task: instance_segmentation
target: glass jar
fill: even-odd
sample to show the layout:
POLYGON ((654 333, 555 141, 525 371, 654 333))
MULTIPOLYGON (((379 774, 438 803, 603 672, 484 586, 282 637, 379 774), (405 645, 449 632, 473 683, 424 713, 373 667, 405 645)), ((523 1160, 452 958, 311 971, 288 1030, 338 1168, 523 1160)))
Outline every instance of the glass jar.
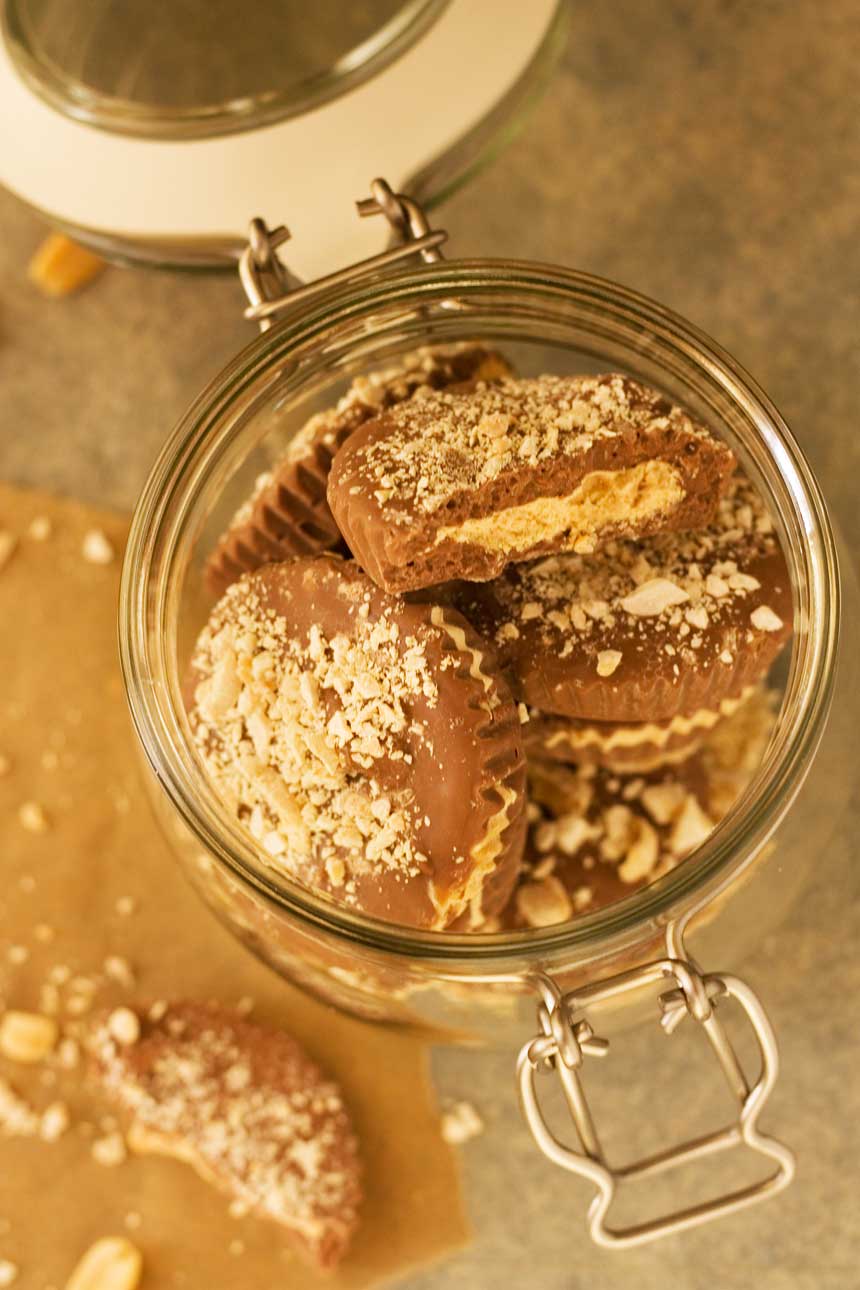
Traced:
MULTIPOLYGON (((716 1032, 708 1035, 740 1103, 765 1100, 776 1066, 768 1025, 735 978, 698 976, 695 961, 731 968, 778 922, 810 873, 826 831, 818 795, 808 795, 805 818, 787 813, 816 755, 834 685, 840 596, 835 545, 821 495, 800 450, 775 408, 745 372, 709 338, 674 313, 629 290, 588 275, 545 265, 487 259, 432 264, 330 288, 252 342, 197 400, 170 437, 143 491, 132 526, 123 577, 120 617, 121 654, 128 696, 158 814, 192 883, 230 929, 275 970, 342 1009, 379 1020, 419 1025, 461 1041, 514 1044, 534 1029, 536 994, 542 1035, 521 1053, 520 1086, 526 1113, 544 1151, 554 1153, 535 1103, 532 1073, 555 1059, 575 1118, 588 1160, 588 1119, 579 1099, 576 1067, 600 1041, 661 1006, 669 1029, 679 1001, 709 1029, 721 989, 742 1004, 759 1040, 763 1074, 751 1093, 716 1032), (623 370, 658 388, 724 437, 765 497, 774 515, 791 574, 796 615, 790 658, 783 666, 784 696, 773 738, 752 784, 695 855, 657 881, 613 905, 548 929, 486 934, 423 933, 373 920, 316 895, 268 867, 214 793, 195 756, 181 699, 181 683, 194 641, 209 612, 201 571, 216 538, 263 471, 312 413, 334 403, 353 376, 383 366, 415 346, 474 338, 499 343, 523 375, 623 370)), ((660 1232, 614 1233, 602 1223, 612 1183, 593 1177, 604 1198, 592 1215, 592 1235, 606 1243, 632 1243, 660 1232)), ((820 767, 828 782, 827 821, 834 823, 849 767, 826 750, 820 767)), ((790 1177, 790 1162, 778 1162, 775 1190, 790 1177)), ((672 1216, 670 1231, 708 1215, 672 1216)), ((756 1137, 755 1115, 748 1109, 750 1138, 756 1137)), ((560 1157, 558 1164, 593 1175, 560 1157)))

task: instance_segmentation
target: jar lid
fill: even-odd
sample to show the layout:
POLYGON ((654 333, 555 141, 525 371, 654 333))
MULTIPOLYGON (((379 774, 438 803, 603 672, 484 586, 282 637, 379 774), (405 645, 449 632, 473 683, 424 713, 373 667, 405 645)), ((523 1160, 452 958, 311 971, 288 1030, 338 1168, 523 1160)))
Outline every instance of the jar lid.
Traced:
POLYGON ((560 47, 564 7, 559 0, 376 0, 309 7, 294 0, 264 0, 251 11, 228 0, 187 0, 172 6, 153 6, 145 0, 3 0, 3 40, 0 46, 0 113, 15 124, 0 155, 0 181, 72 234, 109 253, 157 263, 210 264, 236 258, 252 215, 291 227, 290 270, 305 279, 380 250, 386 234, 379 222, 355 220, 351 207, 373 174, 385 173, 394 184, 432 201, 471 173, 527 104, 560 47))

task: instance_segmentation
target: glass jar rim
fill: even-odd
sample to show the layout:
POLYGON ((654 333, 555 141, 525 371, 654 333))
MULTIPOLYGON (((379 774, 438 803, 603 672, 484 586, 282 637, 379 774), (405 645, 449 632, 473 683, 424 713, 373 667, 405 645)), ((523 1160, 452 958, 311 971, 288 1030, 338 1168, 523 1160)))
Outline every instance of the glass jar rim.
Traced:
POLYGON ((800 787, 823 730, 833 686, 839 629, 839 577, 835 544, 821 491, 799 446, 774 405, 741 366, 709 336, 670 309, 626 287, 580 271, 534 262, 486 258, 448 261, 390 273, 373 281, 333 288, 294 317, 288 316, 243 349, 194 401, 164 445, 138 500, 128 538, 120 594, 119 637, 121 664, 133 723, 150 766, 186 825, 207 853, 300 921, 375 950, 449 965, 503 960, 528 967, 535 959, 573 949, 617 944, 647 925, 663 924, 707 906, 750 862, 785 814, 800 787), (158 543, 168 532, 168 564, 174 561, 180 519, 225 435, 224 415, 273 369, 283 371, 305 346, 355 325, 383 307, 400 308, 468 292, 554 295, 589 312, 628 318, 647 334, 658 350, 663 345, 707 375, 755 424, 763 452, 784 487, 802 543, 803 566, 795 579, 804 597, 803 611, 814 626, 793 649, 785 699, 792 719, 780 723, 750 788, 695 853, 695 862, 680 864, 660 879, 611 905, 552 928, 477 934, 423 931, 381 921, 336 904, 251 859, 252 851, 233 822, 210 819, 177 753, 176 732, 164 718, 149 649, 147 623, 156 595, 162 622, 168 589, 151 576, 158 543))

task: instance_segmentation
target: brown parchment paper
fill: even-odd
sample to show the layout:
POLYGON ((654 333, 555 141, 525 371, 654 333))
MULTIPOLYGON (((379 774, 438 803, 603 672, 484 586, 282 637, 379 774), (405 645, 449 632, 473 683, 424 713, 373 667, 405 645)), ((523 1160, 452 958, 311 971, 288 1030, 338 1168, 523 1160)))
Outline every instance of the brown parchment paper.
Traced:
POLYGON ((230 1218, 226 1200, 178 1161, 130 1157, 118 1167, 99 1166, 90 1155, 109 1108, 78 1071, 24 1066, 0 1059, 0 1075, 38 1109, 62 1099, 72 1112, 72 1128, 56 1143, 0 1136, 0 1255, 21 1268, 14 1290, 61 1290, 79 1254, 98 1236, 126 1233, 145 1257, 144 1287, 293 1289, 319 1284, 352 1290, 396 1281, 405 1270, 436 1258, 466 1240, 456 1162, 441 1138, 423 1044, 414 1037, 351 1019, 300 993, 251 957, 214 919, 186 884, 149 811, 140 778, 116 655, 116 609, 125 518, 0 484, 0 528, 17 536, 17 548, 0 573, 0 752, 11 764, 0 778, 0 999, 6 1008, 36 1009, 51 966, 66 965, 73 975, 99 976, 109 954, 127 959, 136 977, 131 990, 103 981, 95 1004, 177 998, 254 999, 253 1018, 288 1028, 342 1085, 362 1143, 367 1191, 362 1228, 342 1269, 326 1278, 313 1274, 289 1250, 281 1228, 261 1220, 230 1218), (86 562, 81 553, 84 534, 95 527, 105 532, 117 554, 106 566, 86 562), (51 825, 43 834, 26 831, 17 816, 24 801, 40 803, 51 825), (44 542, 27 535, 35 517, 48 517, 54 531, 44 542), (117 912, 125 897, 136 904, 131 914, 117 912))

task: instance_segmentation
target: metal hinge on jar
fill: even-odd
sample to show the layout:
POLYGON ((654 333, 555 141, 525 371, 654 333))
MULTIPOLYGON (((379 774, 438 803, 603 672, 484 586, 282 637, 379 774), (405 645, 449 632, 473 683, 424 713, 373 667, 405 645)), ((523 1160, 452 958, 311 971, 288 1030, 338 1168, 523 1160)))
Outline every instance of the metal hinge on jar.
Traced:
POLYGON ((549 976, 538 972, 531 979, 541 998, 538 1008, 539 1034, 522 1046, 517 1065, 518 1088, 524 1116, 539 1148, 555 1164, 592 1182, 598 1190, 588 1212, 589 1231, 595 1243, 608 1248, 630 1248, 749 1207, 778 1193, 792 1181, 795 1166, 793 1154, 786 1146, 760 1131, 757 1122, 778 1077, 778 1051, 773 1031, 757 995, 742 981, 732 975, 702 974, 685 958, 671 956, 674 947, 670 935, 669 956, 564 994, 549 976), (664 982, 669 988, 659 995, 660 1023, 668 1035, 689 1015, 703 1029, 738 1107, 737 1119, 726 1127, 623 1166, 611 1167, 602 1148, 580 1076, 585 1057, 606 1055, 608 1041, 596 1037, 583 1015, 584 1008, 664 982), (775 1162, 775 1168, 762 1180, 699 1204, 683 1207, 634 1226, 612 1227, 608 1214, 619 1188, 733 1147, 744 1147, 775 1162), (579 1151, 563 1144, 551 1130, 541 1109, 536 1083, 543 1072, 557 1074, 579 1141, 579 1151), (748 1080, 719 1015, 721 1002, 732 998, 745 1013, 757 1042, 761 1064, 754 1081, 748 1080))
POLYGON ((431 228, 423 209, 411 198, 403 194, 394 193, 385 179, 377 178, 371 182, 371 196, 356 203, 359 217, 383 214, 401 243, 386 251, 353 264, 308 284, 290 287, 288 273, 275 251, 290 239, 290 232, 284 225, 270 230, 262 219, 251 220, 248 244, 240 257, 238 273, 250 305, 243 312, 246 319, 258 322, 262 331, 268 330, 277 315, 320 294, 330 288, 373 275, 403 260, 418 256, 426 263, 435 263, 443 257, 440 248, 449 237, 445 230, 431 228))

